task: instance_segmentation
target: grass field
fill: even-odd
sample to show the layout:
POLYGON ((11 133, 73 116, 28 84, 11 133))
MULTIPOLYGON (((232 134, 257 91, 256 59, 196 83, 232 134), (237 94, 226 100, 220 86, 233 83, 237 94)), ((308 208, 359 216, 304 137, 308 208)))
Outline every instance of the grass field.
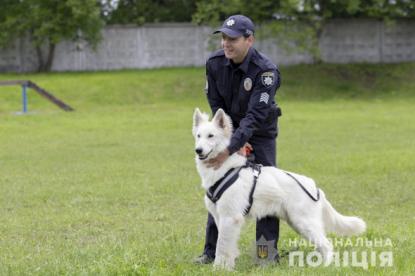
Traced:
MULTIPOLYGON (((191 116, 196 106, 208 111, 204 93, 204 70, 200 68, 84 73, 59 73, 26 75, 0 74, 0 79, 31 79, 75 108, 76 112, 64 112, 31 91, 29 95, 29 115, 15 115, 21 108, 20 87, 0 87, 0 275, 54 275, 58 274, 85 275, 105 274, 116 275, 212 275, 212 266, 195 266, 190 261, 202 251, 206 218, 202 189, 194 166, 193 139, 191 135, 191 116)), ((357 252, 361 262, 363 252, 378 252, 389 251, 393 253, 393 266, 372 265, 368 256, 368 269, 354 266, 304 267, 290 266, 288 258, 282 259, 280 265, 263 267, 255 265, 253 259, 254 222, 247 223, 240 240, 241 255, 235 269, 242 274, 259 275, 291 274, 347 275, 356 274, 387 275, 413 275, 415 271, 415 181, 415 64, 389 65, 327 65, 282 67, 283 84, 277 98, 283 110, 278 141, 279 167, 312 176, 341 213, 361 216, 368 223, 368 232, 362 237, 369 241, 389 240, 393 243, 374 247, 354 246, 358 242, 335 248, 341 252, 357 252)), ((281 226, 280 248, 287 251, 291 248, 288 241, 299 237, 283 222, 281 226)), ((313 248, 304 246, 300 249, 310 253, 313 248)))

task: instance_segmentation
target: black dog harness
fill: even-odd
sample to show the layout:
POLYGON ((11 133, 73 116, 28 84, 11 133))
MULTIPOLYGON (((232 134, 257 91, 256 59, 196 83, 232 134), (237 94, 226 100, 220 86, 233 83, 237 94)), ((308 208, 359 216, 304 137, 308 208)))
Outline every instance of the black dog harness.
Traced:
MULTIPOLYGON (((252 206, 253 202, 253 196, 256 186, 257 180, 261 171, 262 165, 247 161, 245 165, 240 167, 230 169, 229 171, 212 186, 207 190, 206 195, 214 204, 219 200, 224 192, 238 179, 240 170, 244 168, 253 168, 253 177, 254 175, 253 184, 249 196, 249 204, 245 210, 244 215, 248 214, 252 206)), ((301 188, 313 201, 317 202, 320 198, 319 188, 317 190, 317 197, 315 197, 309 193, 305 187, 301 183, 298 179, 288 172, 284 171, 287 175, 291 177, 301 188)))
POLYGON ((320 193, 318 188, 317 190, 317 196, 315 197, 312 195, 310 193, 301 183, 300 181, 291 174, 288 172, 284 171, 287 175, 291 177, 301 188, 313 201, 317 202, 320 198, 320 193))
POLYGON ((252 206, 253 200, 253 196, 256 186, 257 180, 261 171, 262 165, 254 163, 248 160, 245 165, 240 167, 230 169, 229 171, 212 186, 207 190, 206 195, 213 203, 216 203, 221 197, 224 192, 238 179, 240 170, 244 168, 253 168, 253 177, 254 175, 253 184, 249 196, 249 204, 245 210, 244 215, 248 214, 252 206))

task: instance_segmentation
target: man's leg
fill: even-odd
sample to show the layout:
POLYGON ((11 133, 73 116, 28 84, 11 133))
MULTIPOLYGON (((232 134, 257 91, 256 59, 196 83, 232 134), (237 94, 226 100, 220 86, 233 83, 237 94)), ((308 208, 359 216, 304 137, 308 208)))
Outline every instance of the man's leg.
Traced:
POLYGON ((206 227, 206 236, 205 241, 204 254, 205 254, 214 259, 215 257, 216 246, 218 237, 218 230, 215 222, 213 217, 209 212, 208 215, 208 219, 206 227))
POLYGON ((211 263, 214 261, 215 257, 216 246, 218 237, 218 230, 213 217, 209 212, 208 214, 208 218, 206 228, 206 233, 204 249, 203 254, 195 259, 194 262, 200 264, 206 264, 211 263))
POLYGON ((279 218, 275 217, 268 216, 257 221, 256 226, 256 234, 257 252, 257 256, 259 259, 270 260, 278 260, 279 256, 278 249, 277 250, 279 235, 279 218), (273 250, 270 250, 269 247, 263 247, 270 245, 274 247, 273 250), (269 250, 264 254, 260 254, 262 250, 269 250))
MULTIPOLYGON (((279 236, 279 219, 275 217, 268 216, 257 221, 256 228, 257 254, 258 258, 269 259, 274 258, 272 259, 278 260, 278 252, 277 247, 279 236), (274 250, 266 252, 263 251, 269 248, 267 246, 271 241, 273 244, 274 250), (261 240, 261 237, 266 240, 261 240)), ((261 164, 265 166, 276 166, 276 139, 253 139, 250 142, 254 150, 255 162, 261 164)))

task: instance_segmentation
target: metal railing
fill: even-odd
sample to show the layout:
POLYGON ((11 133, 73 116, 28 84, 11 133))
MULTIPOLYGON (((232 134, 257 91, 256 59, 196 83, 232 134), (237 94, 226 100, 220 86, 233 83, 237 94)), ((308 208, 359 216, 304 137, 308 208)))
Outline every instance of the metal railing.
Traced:
POLYGON ((42 96, 50 101, 62 109, 66 111, 74 111, 74 109, 70 106, 65 103, 54 96, 49 92, 39 86, 33 82, 29 80, 11 80, 9 81, 0 81, 0 86, 4 86, 19 85, 22 87, 22 111, 23 113, 27 113, 28 109, 28 105, 27 88, 31 88, 32 89, 42 96))

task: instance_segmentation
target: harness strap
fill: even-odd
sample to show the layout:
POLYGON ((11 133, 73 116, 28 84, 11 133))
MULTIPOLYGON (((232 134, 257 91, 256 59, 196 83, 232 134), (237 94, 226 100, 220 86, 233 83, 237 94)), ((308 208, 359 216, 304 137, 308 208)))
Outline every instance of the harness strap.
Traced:
POLYGON ((261 171, 262 165, 254 163, 248 160, 245 165, 241 167, 231 169, 220 179, 210 188, 207 190, 206 195, 213 203, 217 202, 225 191, 236 181, 239 176, 240 170, 244 168, 253 168, 253 184, 249 196, 249 204, 244 211, 244 215, 248 214, 252 206, 253 202, 253 196, 256 186, 257 180, 261 171))
POLYGON ((319 191, 321 190, 317 189, 317 198, 316 198, 308 192, 308 190, 301 184, 299 180, 298 180, 291 174, 285 171, 284 171, 286 174, 292 178, 311 199, 316 202, 320 199, 320 195, 319 191))
POLYGON ((209 199, 214 203, 215 203, 219 200, 222 195, 236 180, 239 176, 239 171, 244 167, 240 167, 238 168, 233 168, 227 172, 224 176, 215 183, 212 187, 207 190, 206 194, 209 199))
POLYGON ((252 206, 253 202, 253 196, 256 186, 257 180, 261 171, 261 167, 263 167, 259 164, 257 164, 250 162, 246 162, 248 163, 244 166, 253 168, 253 177, 254 175, 253 183, 249 196, 249 204, 246 208, 244 212, 244 216, 248 215, 252 206))

